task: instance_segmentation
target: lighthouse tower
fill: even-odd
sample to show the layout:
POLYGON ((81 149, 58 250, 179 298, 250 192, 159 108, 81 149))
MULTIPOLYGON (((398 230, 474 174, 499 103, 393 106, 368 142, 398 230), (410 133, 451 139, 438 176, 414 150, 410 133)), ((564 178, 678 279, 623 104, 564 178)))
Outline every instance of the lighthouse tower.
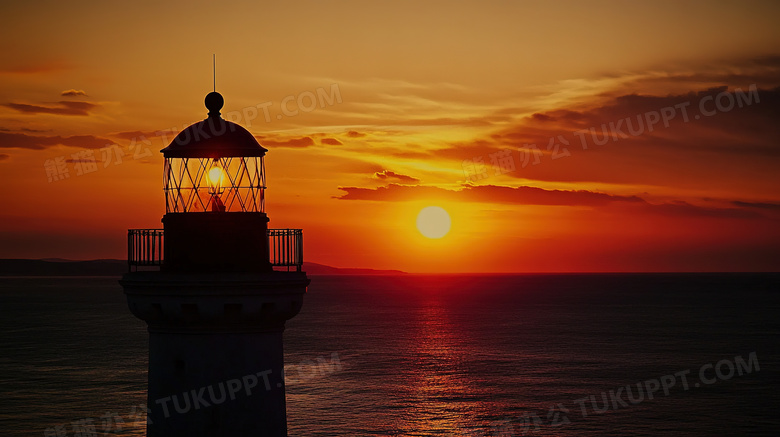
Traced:
POLYGON ((225 100, 214 91, 206 96, 207 118, 184 129, 162 152, 165 160, 163 174, 166 211, 162 219, 163 229, 132 229, 128 231, 128 272, 121 280, 131 313, 147 323, 149 334, 148 405, 147 436, 287 436, 282 335, 286 321, 299 313, 309 280, 301 270, 303 246, 301 229, 269 229, 264 201, 266 188, 264 159, 266 151, 246 129, 221 117, 220 112, 225 100))

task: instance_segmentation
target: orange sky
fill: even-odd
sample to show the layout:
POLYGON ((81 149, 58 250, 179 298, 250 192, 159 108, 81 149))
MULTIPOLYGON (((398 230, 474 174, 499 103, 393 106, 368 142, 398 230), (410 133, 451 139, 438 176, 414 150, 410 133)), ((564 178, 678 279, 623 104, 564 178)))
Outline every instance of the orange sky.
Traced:
POLYGON ((164 209, 161 150, 180 129, 207 116, 202 99, 212 86, 211 53, 217 54, 217 88, 227 100, 222 115, 248 128, 269 151, 266 157, 270 226, 304 228, 307 260, 342 267, 388 268, 416 272, 680 271, 778 270, 780 263, 780 28, 780 5, 774 2, 406 2, 402 1, 218 2, 5 2, 0 13, 3 55, 0 65, 0 179, 6 188, 0 195, 0 258, 124 258, 126 228, 159 228, 164 209), (429 204, 444 207, 452 217, 451 233, 439 240, 425 239, 415 228, 416 213, 429 204), (45 166, 59 159, 70 176, 59 180, 45 166), (92 156, 97 160, 93 170, 78 162, 92 156))

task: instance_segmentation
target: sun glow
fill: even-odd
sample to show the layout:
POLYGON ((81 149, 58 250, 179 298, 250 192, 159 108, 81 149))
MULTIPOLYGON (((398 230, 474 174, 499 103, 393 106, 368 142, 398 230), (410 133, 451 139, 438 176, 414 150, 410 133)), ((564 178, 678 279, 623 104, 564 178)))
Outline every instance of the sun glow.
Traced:
POLYGON ((450 231, 451 225, 451 220, 447 211, 440 207, 436 206, 430 206, 422 209, 418 214, 416 222, 417 228, 423 236, 433 239, 438 239, 443 237, 450 231))

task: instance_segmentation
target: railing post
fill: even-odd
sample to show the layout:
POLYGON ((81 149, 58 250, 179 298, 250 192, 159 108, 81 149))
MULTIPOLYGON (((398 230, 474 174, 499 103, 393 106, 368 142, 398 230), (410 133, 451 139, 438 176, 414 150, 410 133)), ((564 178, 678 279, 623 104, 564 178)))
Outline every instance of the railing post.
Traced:
POLYGON ((290 249, 291 245, 290 230, 286 228, 284 232, 285 236, 285 257, 286 265, 288 266, 288 270, 289 272, 290 260, 290 249))

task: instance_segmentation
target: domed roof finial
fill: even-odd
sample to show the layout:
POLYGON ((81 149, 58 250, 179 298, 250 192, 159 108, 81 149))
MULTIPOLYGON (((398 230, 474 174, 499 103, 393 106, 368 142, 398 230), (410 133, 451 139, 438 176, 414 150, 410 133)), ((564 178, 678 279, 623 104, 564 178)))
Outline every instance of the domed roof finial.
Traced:
POLYGON ((221 94, 215 91, 209 93, 205 98, 205 105, 209 110, 208 117, 220 117, 220 110, 224 104, 224 100, 221 94))

